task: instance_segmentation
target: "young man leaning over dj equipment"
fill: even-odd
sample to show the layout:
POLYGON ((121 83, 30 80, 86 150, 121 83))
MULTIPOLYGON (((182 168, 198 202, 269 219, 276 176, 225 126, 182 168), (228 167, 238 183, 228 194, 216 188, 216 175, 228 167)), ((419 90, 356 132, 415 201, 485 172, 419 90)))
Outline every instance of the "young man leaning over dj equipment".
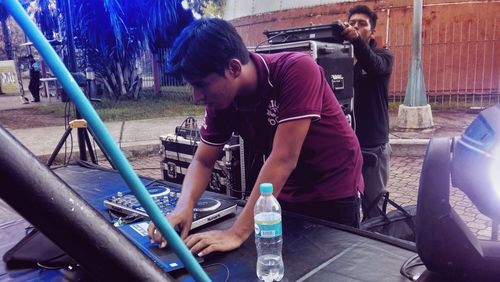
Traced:
MULTIPOLYGON (((363 192, 361 151, 356 137, 346 120, 342 110, 325 78, 322 70, 309 55, 298 53, 258 54, 249 52, 234 27, 223 19, 199 19, 186 27, 174 44, 168 65, 172 72, 179 74, 192 85, 194 101, 206 104, 205 120, 201 130, 202 140, 188 169, 182 188, 182 193, 175 209, 168 217, 169 223, 181 228, 181 236, 192 252, 201 256, 216 251, 228 251, 239 247, 254 230, 253 217, 253 207, 259 195, 258 184, 265 182, 272 183, 283 209, 353 226, 359 226, 359 206, 358 191, 363 192), (226 141, 230 138, 233 131, 237 131, 245 139, 245 146, 252 146, 265 154, 266 158, 246 205, 232 227, 226 230, 220 230, 188 235, 192 220, 194 206, 206 187, 213 167, 226 141)), ((148 231, 151 238, 162 246, 167 244, 153 225, 149 226, 148 231)))
MULTIPOLYGON (((377 15, 365 5, 359 5, 350 9, 348 15, 349 22, 344 23, 343 37, 353 45, 355 59, 354 72, 354 121, 355 131, 360 143, 364 158, 363 169, 363 175, 365 186, 365 191, 362 202, 365 213, 369 207, 373 207, 368 212, 367 216, 372 217, 380 214, 374 206, 378 196, 384 192, 388 181, 391 149, 389 142, 388 87, 393 64, 393 56, 387 49, 377 48, 374 38, 377 15)), ((382 208, 382 199, 377 204, 382 208)))

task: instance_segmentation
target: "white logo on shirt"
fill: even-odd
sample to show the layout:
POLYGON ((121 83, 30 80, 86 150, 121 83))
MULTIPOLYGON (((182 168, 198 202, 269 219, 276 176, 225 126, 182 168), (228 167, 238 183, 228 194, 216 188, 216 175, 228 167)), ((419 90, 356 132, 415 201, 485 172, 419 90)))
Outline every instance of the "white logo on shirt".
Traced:
POLYGON ((267 112, 268 121, 271 126, 275 126, 277 123, 277 118, 279 110, 279 106, 276 101, 277 100, 270 100, 268 107, 267 112))

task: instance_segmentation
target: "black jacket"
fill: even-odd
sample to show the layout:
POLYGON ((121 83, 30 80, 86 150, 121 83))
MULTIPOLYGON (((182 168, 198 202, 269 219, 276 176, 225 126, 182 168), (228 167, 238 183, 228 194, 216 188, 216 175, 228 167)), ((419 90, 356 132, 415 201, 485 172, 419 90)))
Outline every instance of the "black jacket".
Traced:
POLYGON ((369 47, 362 39, 358 38, 352 42, 354 49, 354 54, 357 60, 354 69, 354 113, 355 131, 360 143, 361 147, 374 147, 388 142, 389 128, 388 101, 388 87, 393 64, 393 56, 387 49, 377 48, 374 40, 371 40, 369 47))

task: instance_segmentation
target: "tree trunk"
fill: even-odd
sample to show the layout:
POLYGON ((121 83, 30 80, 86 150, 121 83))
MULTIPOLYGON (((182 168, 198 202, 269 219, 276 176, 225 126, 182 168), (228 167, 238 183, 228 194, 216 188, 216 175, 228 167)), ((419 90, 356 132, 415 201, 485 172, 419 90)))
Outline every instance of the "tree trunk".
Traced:
POLYGON ((117 70, 119 87, 120 92, 120 96, 125 96, 127 95, 127 91, 124 84, 124 79, 123 72, 120 61, 116 62, 116 66, 117 70))
POLYGON ((1 21, 1 24, 4 42, 5 46, 5 50, 6 54, 8 60, 13 60, 14 58, 10 33, 7 23, 8 19, 3 20, 5 21, 1 21))
POLYGON ((108 79, 104 78, 101 80, 105 87, 106 87, 108 94, 109 97, 111 98, 115 98, 113 94, 113 90, 108 81, 108 79))

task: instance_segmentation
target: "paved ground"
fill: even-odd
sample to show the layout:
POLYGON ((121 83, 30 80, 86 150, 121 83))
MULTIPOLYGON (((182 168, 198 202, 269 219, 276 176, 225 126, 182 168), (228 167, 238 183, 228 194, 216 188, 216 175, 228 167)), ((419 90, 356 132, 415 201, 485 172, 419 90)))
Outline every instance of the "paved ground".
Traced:
MULTIPOLYGON (((390 177, 388 190, 391 198, 401 205, 412 205, 417 203, 417 198, 421 168, 422 168, 423 157, 410 156, 408 157, 395 156, 391 161, 390 177)), ((467 196, 457 188, 450 188, 450 204, 461 218, 478 238, 483 239, 491 239, 491 220, 487 217, 478 212, 475 206, 470 201, 467 196)))

